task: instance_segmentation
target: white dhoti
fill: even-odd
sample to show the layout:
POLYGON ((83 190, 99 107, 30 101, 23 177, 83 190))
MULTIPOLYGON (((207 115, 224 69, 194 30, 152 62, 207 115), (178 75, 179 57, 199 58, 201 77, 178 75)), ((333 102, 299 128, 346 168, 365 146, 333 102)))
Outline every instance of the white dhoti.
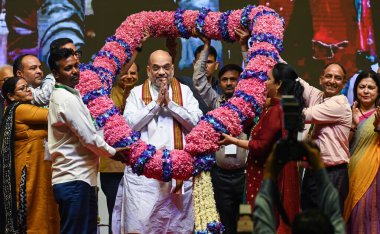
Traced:
POLYGON ((184 181, 182 190, 184 194, 172 194, 174 184, 170 182, 161 182, 154 179, 149 179, 144 176, 138 176, 132 173, 132 169, 126 166, 125 174, 119 186, 118 194, 115 203, 113 214, 113 223, 112 227, 113 233, 192 233, 194 228, 194 218, 192 196, 192 181, 184 181))

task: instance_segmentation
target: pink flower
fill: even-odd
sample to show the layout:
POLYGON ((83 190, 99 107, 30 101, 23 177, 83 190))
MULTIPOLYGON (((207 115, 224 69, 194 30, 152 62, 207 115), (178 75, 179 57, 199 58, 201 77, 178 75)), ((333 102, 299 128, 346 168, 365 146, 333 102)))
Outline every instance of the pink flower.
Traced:
POLYGON ((219 25, 218 21, 222 13, 218 12, 209 12, 206 18, 205 19, 205 24, 203 28, 204 31, 206 36, 210 38, 219 40, 223 38, 221 38, 221 33, 219 30, 219 25))
POLYGON ((182 150, 171 150, 172 166, 173 178, 181 180, 185 180, 189 179, 192 175, 193 169, 193 157, 188 153, 182 150))
POLYGON ((250 16, 249 14, 249 18, 252 22, 253 17, 258 13, 263 11, 265 9, 261 6, 258 6, 254 8, 251 10, 250 16))
POLYGON ((266 96, 262 94, 266 94, 266 86, 264 83, 257 79, 253 78, 249 79, 247 79, 241 80, 238 84, 236 88, 236 90, 240 90, 247 94, 255 97, 256 101, 262 105, 265 103, 266 97, 266 96))
POLYGON ((107 51, 112 51, 112 54, 116 56, 120 61, 121 64, 124 64, 126 62, 127 58, 127 53, 126 55, 125 50, 119 43, 115 42, 109 42, 105 44, 105 45, 102 49, 102 50, 107 51))
POLYGON ((263 15, 258 18, 256 22, 252 32, 255 33, 269 33, 275 36, 280 39, 284 38, 283 37, 283 34, 284 28, 283 28, 281 20, 277 17, 273 15, 263 15))
POLYGON ((229 15, 228 24, 228 29, 230 37, 232 40, 236 40, 237 38, 236 39, 235 29, 240 28, 241 28, 240 20, 241 18, 242 10, 235 10, 229 15))
POLYGON ((251 105, 243 100, 242 98, 234 97, 233 97, 228 101, 230 102, 238 108, 243 114, 249 118, 254 118, 255 116, 251 105))
POLYGON ((149 29, 149 20, 152 16, 151 12, 141 12, 139 13, 133 14, 128 17, 116 31, 115 36, 124 40, 130 47, 132 52, 133 52, 135 48, 139 45, 143 36, 144 31, 149 29))
POLYGON ((254 9, 258 11, 260 11, 260 12, 265 10, 266 11, 272 11, 274 10, 268 7, 263 5, 260 5, 255 8, 254 9))
POLYGON ((277 52, 277 51, 276 47, 269 43, 265 42, 261 42, 259 43, 253 43, 253 44, 249 50, 250 54, 251 53, 258 50, 265 50, 277 52))
POLYGON ((153 157, 145 164, 144 169, 144 175, 148 178, 153 178, 158 180, 162 180, 162 164, 163 166, 162 157, 163 153, 161 150, 157 150, 153 157))
POLYGON ((78 85, 76 85, 76 90, 77 88, 80 92, 82 96, 91 91, 96 90, 102 87, 102 84, 99 79, 96 73, 92 71, 88 70, 87 70, 80 73, 80 80, 78 85))
POLYGON ((105 56, 100 56, 102 57, 97 56, 94 60, 93 65, 97 67, 102 67, 110 71, 114 74, 116 73, 117 68, 117 64, 111 59, 105 56))
POLYGON ((216 142, 218 142, 220 137, 220 133, 217 133, 210 124, 204 121, 200 121, 197 126, 194 127, 190 133, 186 135, 186 142, 185 151, 192 155, 215 152, 217 151, 219 147, 216 142))
POLYGON ((113 101, 107 96, 102 96, 90 101, 87 106, 87 107, 95 120, 99 115, 100 115, 104 114, 106 111, 111 109, 114 105, 113 101))
POLYGON ((196 23, 195 22, 197 18, 198 14, 198 11, 190 10, 186 10, 183 14, 183 23, 186 28, 189 32, 191 32, 196 29, 195 28, 196 23))
POLYGON ((136 162, 137 160, 140 156, 147 148, 147 144, 141 140, 139 140, 134 144, 132 145, 131 150, 130 156, 129 159, 129 165, 133 166, 136 162))
POLYGON ((108 144, 113 145, 118 142, 125 137, 129 137, 132 131, 132 130, 127 124, 124 118, 120 115, 114 115, 108 119, 104 127, 104 136, 105 140, 108 144))
POLYGON ((162 12, 156 12, 152 18, 148 23, 151 27, 151 32, 154 37, 168 37, 175 38, 179 36, 178 30, 174 24, 174 12, 171 12, 166 11, 162 12))
POLYGON ((245 69, 257 71, 262 71, 267 72, 272 69, 275 64, 277 63, 274 59, 259 55, 254 58, 250 60, 245 69))
POLYGON ((208 113, 218 119, 227 129, 233 136, 238 136, 242 132, 241 123, 240 119, 238 118, 239 116, 233 111, 226 107, 220 107, 220 108, 213 110, 208 113))

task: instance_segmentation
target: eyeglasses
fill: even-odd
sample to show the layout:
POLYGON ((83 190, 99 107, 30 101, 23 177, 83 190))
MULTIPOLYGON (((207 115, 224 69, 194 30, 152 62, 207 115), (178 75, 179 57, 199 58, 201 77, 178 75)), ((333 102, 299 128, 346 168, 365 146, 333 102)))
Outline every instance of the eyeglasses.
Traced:
POLYGON ((80 50, 76 50, 78 51, 74 51, 74 55, 79 58, 81 58, 82 57, 82 53, 84 53, 80 50))
POLYGON ((15 92, 25 92, 31 88, 27 85, 24 85, 19 88, 20 89, 15 90, 15 92))

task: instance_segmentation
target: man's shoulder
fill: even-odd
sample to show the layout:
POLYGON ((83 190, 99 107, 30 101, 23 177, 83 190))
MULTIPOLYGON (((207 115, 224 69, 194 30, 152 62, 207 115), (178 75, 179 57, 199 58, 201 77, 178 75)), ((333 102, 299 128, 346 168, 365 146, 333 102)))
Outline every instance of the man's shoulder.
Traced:
POLYGON ((344 106, 348 106, 349 108, 349 103, 347 97, 343 95, 338 95, 334 96, 330 99, 340 105, 344 106))
POLYGON ((60 99, 64 99, 69 98, 76 96, 74 94, 64 88, 56 87, 55 86, 52 92, 52 95, 56 95, 54 96, 60 95, 64 95, 59 97, 60 99))
POLYGON ((143 84, 139 85, 138 85, 132 88, 130 92, 132 94, 133 93, 137 94, 141 94, 142 92, 142 90, 143 84))
POLYGON ((78 100, 75 94, 72 93, 65 89, 59 88, 54 88, 51 95, 50 100, 50 102, 59 105, 63 105, 64 103, 77 102, 78 102, 78 100))

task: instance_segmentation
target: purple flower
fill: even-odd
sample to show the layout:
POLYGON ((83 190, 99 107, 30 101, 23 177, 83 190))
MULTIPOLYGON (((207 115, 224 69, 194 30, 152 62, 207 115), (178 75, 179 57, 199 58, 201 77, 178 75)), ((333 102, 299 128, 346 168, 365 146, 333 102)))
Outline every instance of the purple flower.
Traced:
POLYGON ((228 27, 228 19, 229 15, 233 12, 230 10, 229 10, 225 12, 221 14, 221 15, 218 22, 219 24, 219 29, 221 33, 223 40, 227 41, 228 42, 233 42, 229 34, 228 27))
POLYGON ((163 150, 162 161, 162 180, 166 182, 170 181, 172 178, 172 160, 170 155, 170 151, 166 149, 163 150))
POLYGON ((180 10, 182 9, 178 8, 175 13, 174 16, 174 23, 176 26, 181 37, 184 38, 188 39, 191 36, 189 31, 188 31, 184 25, 183 20, 183 14, 185 10, 180 10))
POLYGON ((243 99, 247 102, 251 103, 255 111, 255 116, 259 116, 262 110, 262 106, 258 103, 254 97, 245 93, 242 91, 239 90, 234 93, 235 98, 236 97, 239 97, 243 99))
POLYGON ((282 52, 283 50, 283 41, 280 39, 279 39, 273 35, 269 33, 256 33, 252 35, 251 40, 251 47, 253 42, 266 42, 271 44, 275 46, 279 52, 282 52))
POLYGON ((248 5, 246 8, 245 6, 241 15, 241 19, 240 23, 244 28, 248 29, 250 24, 250 21, 249 16, 253 8, 257 7, 256 6, 248 5))
POLYGON ((138 175, 142 175, 144 171, 144 165, 153 157, 156 152, 156 150, 155 146, 149 144, 148 146, 147 144, 147 149, 139 156, 135 164, 132 168, 133 173, 137 174, 138 175))
POLYGON ((227 134, 229 134, 229 132, 224 124, 219 121, 218 119, 211 115, 210 115, 207 114, 202 117, 201 116, 201 120, 203 120, 211 124, 213 127, 217 132, 221 132, 227 134))
POLYGON ((196 28, 199 34, 204 35, 203 26, 205 25, 205 21, 204 23, 206 16, 207 18, 207 15, 211 10, 207 8, 204 7, 203 6, 199 12, 198 16, 196 20, 196 28))

